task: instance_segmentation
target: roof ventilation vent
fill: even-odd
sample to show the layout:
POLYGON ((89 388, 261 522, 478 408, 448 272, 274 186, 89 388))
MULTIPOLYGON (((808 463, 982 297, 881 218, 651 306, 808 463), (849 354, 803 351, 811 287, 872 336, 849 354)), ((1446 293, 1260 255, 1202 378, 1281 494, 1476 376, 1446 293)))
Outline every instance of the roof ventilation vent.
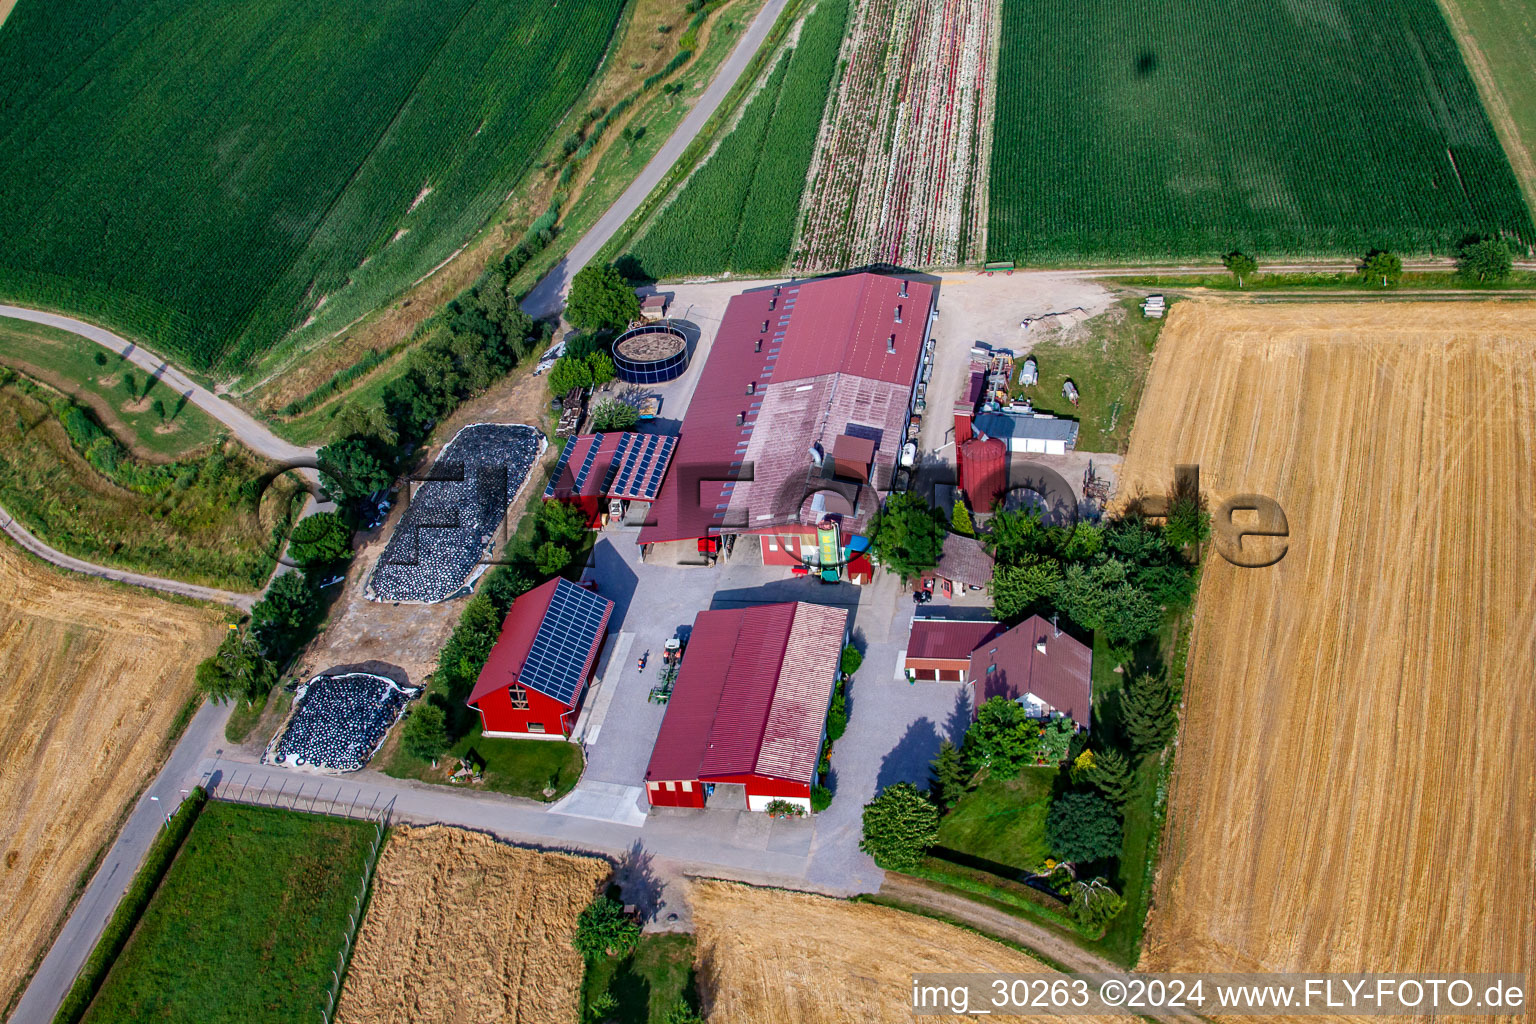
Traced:
POLYGON ((894 318, 896 323, 898 324, 902 323, 902 306, 898 304, 895 308, 895 314, 894 318))
POLYGON ((1042 636, 1037 641, 1036 646, 1036 650, 1042 654, 1046 652, 1047 642, 1046 637, 1042 636))
POLYGON ((745 411, 743 411, 738 413, 737 422, 738 426, 744 425, 746 415, 745 411))
POLYGON ((901 290, 898 297, 904 298, 908 298, 908 280, 903 279, 901 283, 901 290))
POLYGON ((887 350, 888 354, 892 354, 896 352, 896 336, 894 333, 888 336, 887 350))
POLYGON ((754 395, 756 391, 756 381, 749 381, 746 390, 746 394, 750 395, 754 395))
POLYGON ((762 339, 756 339, 754 351, 760 353, 762 350, 762 339))

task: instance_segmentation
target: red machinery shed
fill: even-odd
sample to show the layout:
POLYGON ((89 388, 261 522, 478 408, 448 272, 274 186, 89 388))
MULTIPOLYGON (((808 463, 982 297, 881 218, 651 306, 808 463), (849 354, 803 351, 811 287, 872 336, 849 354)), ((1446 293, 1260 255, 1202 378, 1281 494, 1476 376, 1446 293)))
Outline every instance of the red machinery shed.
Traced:
POLYGON ((484 736, 507 737, 564 739, 569 736, 605 637, 614 602, 563 578, 555 578, 516 599, 508 613, 499 636, 466 703, 480 712, 484 736))
POLYGON ((611 499, 651 502, 655 500, 666 474, 677 440, 675 436, 625 432, 608 432, 578 435, 568 439, 543 494, 544 500, 559 500, 580 506, 592 528, 598 527, 611 499))
POLYGON ((742 786, 746 808, 761 811, 776 798, 810 808, 810 792, 820 755, 827 715, 840 666, 840 654, 847 636, 847 611, 803 602, 701 612, 697 617, 646 773, 646 795, 652 806, 705 807, 706 796, 722 785, 742 786))

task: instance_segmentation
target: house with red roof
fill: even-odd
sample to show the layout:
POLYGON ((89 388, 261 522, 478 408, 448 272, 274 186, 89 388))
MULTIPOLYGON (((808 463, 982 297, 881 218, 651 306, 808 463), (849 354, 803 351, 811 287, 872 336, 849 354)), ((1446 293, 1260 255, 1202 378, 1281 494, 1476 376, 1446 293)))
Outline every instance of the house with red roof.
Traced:
POLYGON ((646 796, 652 806, 703 808, 707 803, 759 811, 775 800, 785 800, 810 810, 810 795, 824 742, 826 721, 839 671, 841 652, 849 634, 847 610, 802 602, 771 605, 703 611, 696 618, 646 772, 646 796))
POLYGON ((558 500, 580 507, 592 528, 599 528, 616 501, 622 509, 633 503, 649 503, 655 500, 666 474, 677 440, 676 436, 617 431, 577 435, 567 439, 543 494, 544 500, 558 500))
POLYGON ((903 665, 910 680, 959 682, 971 687, 973 714, 987 700, 998 696, 1021 703, 1033 718, 1069 716, 1080 729, 1090 728, 1092 705, 1092 649, 1036 614, 1009 630, 996 622, 914 618, 903 665))
POLYGON ((594 591, 558 577, 518 597, 508 611, 499 636, 466 703, 479 712, 485 737, 568 739, 595 667, 614 604, 594 591))
POLYGON ((755 535, 766 564, 818 564, 817 523, 831 516, 845 539, 863 530, 892 484, 916 409, 917 387, 932 320, 934 288, 912 278, 858 273, 746 290, 730 300, 683 421, 673 464, 638 538, 643 546, 676 545, 685 553, 730 536, 755 535))

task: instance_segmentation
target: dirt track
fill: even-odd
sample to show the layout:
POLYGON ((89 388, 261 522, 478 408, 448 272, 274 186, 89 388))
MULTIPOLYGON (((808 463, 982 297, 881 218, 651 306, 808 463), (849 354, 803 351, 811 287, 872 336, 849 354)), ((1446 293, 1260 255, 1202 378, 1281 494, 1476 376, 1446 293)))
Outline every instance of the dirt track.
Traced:
POLYGON ((0 902, 6 927, 0 931, 0 1008, 4 1005, 59 921, 79 876, 114 830, 123 807, 149 777, 161 758, 163 737, 191 694, 193 666, 213 650, 224 630, 219 613, 48 570, 26 559, 7 543, 0 543, 0 859, 0 902))
POLYGON ((1278 499, 1289 519, 1289 550, 1273 568, 1240 569, 1214 557, 1207 562, 1198 604, 1168 832, 1142 970, 1528 971, 1536 957, 1536 648, 1536 519, 1536 306, 1525 304, 1222 305, 1187 302, 1176 306, 1162 337, 1121 478, 1127 488, 1161 489, 1175 463, 1198 462, 1208 493, 1256 492, 1278 499))
POLYGON ((571 944, 577 915, 590 902, 612 867, 602 859, 520 850, 476 832, 442 826, 403 827, 391 836, 379 862, 372 896, 336 1013, 337 1024, 438 1024, 578 1021, 583 962, 571 944))
MULTIPOLYGON (((1049 971, 1041 963, 1021 953, 951 925, 872 904, 851 903, 814 895, 704 880, 692 886, 691 902, 697 927, 700 989, 709 1024, 759 1024, 790 1021, 800 1024, 869 1024, 912 1020, 912 973, 917 972, 994 972, 1032 974, 1049 971)), ((1072 1018, 1085 1024, 1134 1018, 1084 1016, 1072 1018)), ((944 1019, 976 1021, 986 1017, 958 1016, 944 1019)), ((1013 1020, 1042 1020, 1047 1018, 1009 1017, 1013 1020)))

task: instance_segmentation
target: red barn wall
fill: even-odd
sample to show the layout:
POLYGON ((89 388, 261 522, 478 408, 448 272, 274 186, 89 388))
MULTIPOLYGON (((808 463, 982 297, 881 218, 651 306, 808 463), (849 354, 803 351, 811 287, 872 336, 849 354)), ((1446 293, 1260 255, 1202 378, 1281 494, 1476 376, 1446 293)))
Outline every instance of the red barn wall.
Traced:
POLYGON ((549 737, 559 739, 568 737, 575 720, 574 709, 557 700, 532 690, 527 690, 529 708, 524 710, 512 708, 509 688, 502 688, 484 696, 476 705, 481 714, 483 733, 489 736, 512 735, 534 738, 549 737), (545 726, 541 734, 528 728, 534 722, 545 726))

